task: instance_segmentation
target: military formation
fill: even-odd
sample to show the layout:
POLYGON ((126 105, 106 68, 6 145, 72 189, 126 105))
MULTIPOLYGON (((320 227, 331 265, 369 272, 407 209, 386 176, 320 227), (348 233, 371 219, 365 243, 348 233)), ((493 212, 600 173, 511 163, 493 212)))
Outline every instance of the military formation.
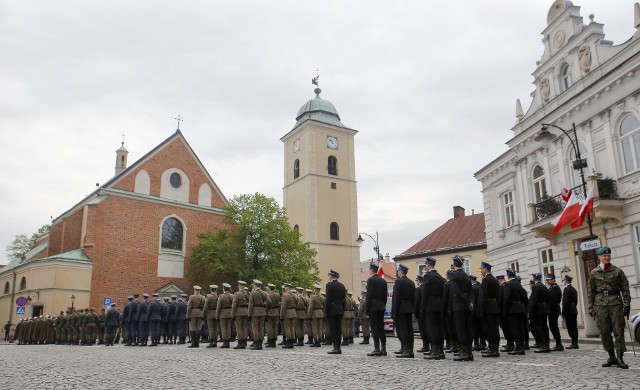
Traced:
MULTIPOLYGON (((162 299, 157 295, 131 294, 121 313, 113 303, 108 311, 91 309, 71 310, 58 316, 23 319, 16 327, 15 338, 19 344, 112 345, 122 339, 125 346, 156 346, 160 344, 189 344, 189 348, 198 348, 204 339, 207 348, 226 348, 258 350, 277 347, 278 338, 282 333, 281 347, 286 350, 306 345, 310 347, 333 346, 327 354, 341 354, 341 347, 354 343, 355 320, 359 320, 363 336, 362 345, 373 339, 374 349, 366 355, 374 357, 387 356, 384 319, 388 296, 388 286, 377 265, 372 263, 366 286, 357 301, 339 280, 339 273, 331 269, 324 293, 318 285, 311 290, 285 283, 278 292, 275 285, 269 283, 264 291, 261 280, 253 280, 251 286, 240 279, 234 292, 230 284, 210 285, 208 295, 203 295, 201 286, 194 286, 192 295, 170 296, 162 299)), ((480 269, 481 280, 463 271, 464 259, 455 255, 449 271, 442 277, 435 268, 437 259, 426 257, 424 273, 411 280, 406 266, 398 265, 391 305, 391 315, 401 347, 394 353, 397 358, 415 358, 415 352, 423 353, 426 360, 441 360, 451 353, 454 361, 474 361, 474 350, 486 358, 499 357, 501 352, 511 355, 525 355, 527 350, 539 353, 564 352, 559 329, 559 316, 564 319, 571 341, 566 349, 578 349, 577 311, 578 295, 568 274, 563 277, 564 290, 559 287, 554 274, 541 275, 533 273, 528 294, 515 271, 507 268, 506 275, 492 275, 490 263, 482 262, 480 269), (417 321, 422 348, 414 349, 413 316, 417 321), (501 331, 506 343, 500 347, 501 331), (530 345, 530 333, 535 343, 530 345)), ((603 247, 597 252, 600 263, 589 275, 589 311, 600 329, 603 345, 609 356, 603 367, 629 368, 622 357, 626 350, 624 338, 625 317, 629 317, 630 297, 628 280, 620 269, 611 264, 611 248, 603 247)))

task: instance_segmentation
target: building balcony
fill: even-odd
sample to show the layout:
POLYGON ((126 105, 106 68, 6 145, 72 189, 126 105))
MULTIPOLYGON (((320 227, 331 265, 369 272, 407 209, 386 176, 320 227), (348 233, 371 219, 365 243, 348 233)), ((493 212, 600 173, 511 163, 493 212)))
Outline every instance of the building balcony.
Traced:
MULTIPOLYGON (((617 182, 612 179, 603 179, 596 176, 591 176, 587 178, 587 189, 594 185, 594 201, 593 212, 591 213, 592 225, 601 224, 605 222, 612 221, 618 226, 623 225, 623 215, 622 210, 624 202, 618 195, 617 182)), ((527 205, 529 210, 527 229, 531 230, 534 236, 548 238, 553 244, 556 238, 550 234, 554 227, 551 222, 564 210, 566 203, 562 198, 560 194, 553 196, 544 198, 541 202, 527 205)), ((578 186, 571 189, 574 194, 580 201, 584 201, 585 195, 582 186, 578 186)), ((580 227, 573 230, 579 230, 588 229, 588 225, 585 223, 580 227)), ((568 231, 572 228, 567 225, 561 231, 568 231)))

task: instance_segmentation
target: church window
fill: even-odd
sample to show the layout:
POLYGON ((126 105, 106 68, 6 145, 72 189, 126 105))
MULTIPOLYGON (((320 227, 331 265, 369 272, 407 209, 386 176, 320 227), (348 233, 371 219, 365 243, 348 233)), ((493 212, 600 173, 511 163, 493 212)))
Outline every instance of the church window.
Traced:
POLYGON ((339 240, 339 227, 337 223, 336 222, 332 222, 330 225, 330 239, 333 240, 339 240))
POLYGON ((183 240, 183 227, 181 223, 178 219, 172 217, 166 219, 163 224, 162 229, 162 245, 162 249, 182 250, 183 240))
POLYGON ((336 189, 337 187, 337 183, 333 182, 331 182, 331 189, 336 189))
POLYGON ((19 290, 25 290, 27 288, 26 279, 25 277, 22 277, 20 284, 20 286, 19 290))
POLYGON ((8 294, 9 292, 9 287, 10 289, 9 282, 6 282, 5 285, 4 290, 4 294, 8 294))
POLYGON ((328 173, 331 175, 337 175, 337 158, 334 156, 329 156, 328 159, 328 173))
POLYGON ((180 174, 176 172, 175 172, 170 175, 170 183, 172 187, 178 189, 182 184, 182 178, 180 174))
POLYGON ((572 84, 571 77, 570 68, 568 64, 564 63, 561 68, 561 79, 563 91, 567 90, 571 85, 572 84))
POLYGON ((294 175, 294 179, 297 179, 299 176, 300 170, 300 166, 299 159, 296 159, 294 162, 294 171, 293 169, 294 175))
POLYGON ((537 203, 541 202, 543 198, 547 195, 546 182, 543 168, 538 165, 533 169, 533 180, 534 198, 534 202, 537 203))
POLYGON ((619 128, 625 173, 629 173, 638 169, 640 162, 640 123, 634 115, 627 115, 622 121, 619 128))

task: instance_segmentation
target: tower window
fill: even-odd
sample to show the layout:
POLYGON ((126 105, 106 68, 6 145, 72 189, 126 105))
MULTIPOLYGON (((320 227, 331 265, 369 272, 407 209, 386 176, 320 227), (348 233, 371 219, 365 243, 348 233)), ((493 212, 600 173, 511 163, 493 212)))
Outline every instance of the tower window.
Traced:
POLYGON ((330 225, 330 239, 333 240, 339 240, 339 227, 337 223, 336 222, 332 222, 330 225))
POLYGON ((4 290, 4 294, 8 294, 9 293, 9 289, 10 287, 9 282, 6 282, 5 285, 4 290))
POLYGON ((331 182, 331 189, 335 189, 337 188, 337 184, 335 182, 331 182))
POLYGON ((163 224, 162 229, 162 242, 161 246, 163 249, 182 250, 183 236, 183 227, 181 223, 178 219, 172 217, 166 219, 163 224))
POLYGON ((293 171, 294 175, 294 179, 297 179, 299 176, 300 166, 299 159, 296 159, 294 162, 294 167, 293 171))
POLYGON ((22 277, 20 284, 20 286, 19 290, 25 290, 27 288, 26 279, 25 277, 22 277))
POLYGON ((337 158, 334 156, 329 156, 328 159, 328 173, 331 175, 337 175, 337 158))

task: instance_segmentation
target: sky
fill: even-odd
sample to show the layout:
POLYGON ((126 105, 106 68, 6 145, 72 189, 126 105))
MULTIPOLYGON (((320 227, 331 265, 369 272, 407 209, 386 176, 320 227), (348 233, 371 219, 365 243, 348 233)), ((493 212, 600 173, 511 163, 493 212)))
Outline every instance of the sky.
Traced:
MULTIPOLYGON (((151 0, 129 1, 0 1, 0 178, 0 246, 4 248, 19 234, 30 234, 72 206, 114 175, 115 153, 124 135, 130 165, 176 131, 176 115, 182 118, 180 129, 226 197, 258 192, 282 201, 284 145, 278 140, 292 128, 298 108, 314 96, 311 81, 319 68, 321 97, 334 103, 344 124, 359 131, 355 138, 359 231, 375 236, 378 232, 381 254, 398 255, 453 216, 453 206, 463 206, 468 214, 483 212, 481 185, 472 175, 505 151, 515 120, 515 100, 521 99, 525 112, 530 104, 535 63, 543 54, 542 34, 552 0, 433 1, 334 0, 188 1, 151 0)), ((586 24, 590 13, 604 26, 606 38, 620 45, 634 34, 632 0, 576 0, 586 24)), ((361 259, 375 257, 371 240, 365 236, 361 259)), ((3 251, 0 263, 8 262, 3 251)))

